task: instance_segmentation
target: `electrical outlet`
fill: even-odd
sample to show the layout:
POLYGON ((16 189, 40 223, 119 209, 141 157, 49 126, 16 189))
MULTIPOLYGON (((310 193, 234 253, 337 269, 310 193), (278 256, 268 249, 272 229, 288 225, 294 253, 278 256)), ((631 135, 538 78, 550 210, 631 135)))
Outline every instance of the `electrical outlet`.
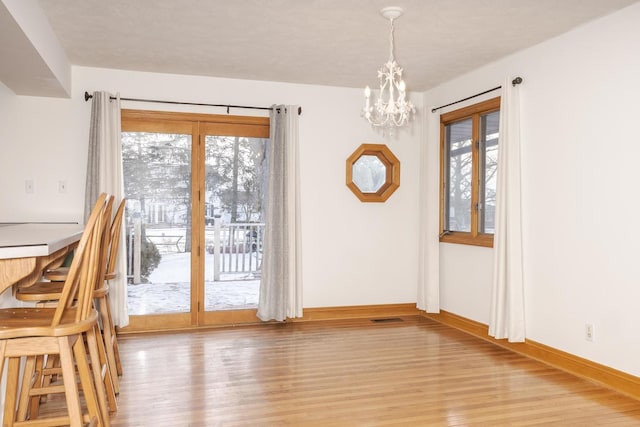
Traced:
POLYGON ((593 326, 594 325, 586 323, 588 324, 585 324, 585 339, 588 341, 594 341, 594 331, 593 326))
POLYGON ((29 179, 27 180, 25 180, 25 193, 34 193, 34 181, 29 179))

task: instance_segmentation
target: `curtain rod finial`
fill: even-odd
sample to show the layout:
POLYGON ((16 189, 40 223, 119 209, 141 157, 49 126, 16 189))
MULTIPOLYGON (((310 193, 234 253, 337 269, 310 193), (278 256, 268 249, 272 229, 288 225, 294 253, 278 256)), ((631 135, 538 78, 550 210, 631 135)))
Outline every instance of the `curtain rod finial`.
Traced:
POLYGON ((512 80, 512 85, 515 86, 522 83, 523 81, 524 80, 520 77, 516 77, 516 78, 512 80))
POLYGON ((87 101, 93 97, 94 96, 90 95, 87 91, 85 91, 84 96, 85 101, 87 101))

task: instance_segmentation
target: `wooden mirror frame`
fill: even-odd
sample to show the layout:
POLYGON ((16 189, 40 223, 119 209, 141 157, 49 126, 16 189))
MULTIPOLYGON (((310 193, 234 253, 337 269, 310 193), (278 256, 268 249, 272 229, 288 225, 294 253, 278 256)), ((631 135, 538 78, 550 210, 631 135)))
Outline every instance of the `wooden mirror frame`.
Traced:
POLYGON ((363 202, 385 202, 395 191, 400 185, 400 162, 385 144, 362 144, 346 159, 346 184, 357 197, 363 202), (384 184, 375 192, 362 192, 358 186, 353 181, 353 167, 360 157, 367 155, 376 156, 386 168, 386 176, 384 184))

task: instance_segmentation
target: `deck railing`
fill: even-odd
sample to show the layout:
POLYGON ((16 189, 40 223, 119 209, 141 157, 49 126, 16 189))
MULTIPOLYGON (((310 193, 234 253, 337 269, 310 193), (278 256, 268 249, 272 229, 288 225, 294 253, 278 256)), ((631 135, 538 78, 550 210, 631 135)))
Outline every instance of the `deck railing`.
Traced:
POLYGON ((213 227, 207 227, 205 233, 206 249, 208 253, 213 255, 214 282, 220 280, 220 273, 246 273, 259 274, 261 267, 264 223, 235 223, 222 225, 218 220, 213 227))
MULTIPOLYGON (((213 226, 205 226, 205 262, 213 264, 213 275, 214 281, 220 281, 221 273, 237 275, 235 279, 252 278, 260 274, 262 258, 262 252, 264 229, 264 223, 239 223, 223 224, 217 220, 213 226)), ((187 248, 187 229, 183 227, 162 228, 158 227, 147 227, 145 231, 145 238, 157 248, 161 255, 185 252, 187 248)), ((140 224, 127 224, 127 233, 129 237, 127 241, 127 275, 132 283, 141 283, 140 271, 141 249, 141 229, 140 224)))

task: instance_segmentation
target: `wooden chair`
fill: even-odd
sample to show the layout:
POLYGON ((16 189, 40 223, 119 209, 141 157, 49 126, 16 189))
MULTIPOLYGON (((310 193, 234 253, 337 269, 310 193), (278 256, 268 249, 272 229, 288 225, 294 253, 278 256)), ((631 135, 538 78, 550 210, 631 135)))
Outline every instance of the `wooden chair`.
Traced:
MULTIPOLYGON (((56 308, 30 307, 0 309, 0 374, 6 358, 8 359, 3 426, 13 426, 17 421, 20 426, 50 426, 69 425, 74 427, 86 424, 105 426, 110 425, 98 354, 96 332, 98 315, 92 304, 93 291, 97 281, 102 279, 104 272, 103 253, 106 249, 103 244, 105 227, 107 222, 107 195, 101 194, 93 209, 78 246, 56 308), (16 410, 21 358, 26 358, 29 365, 35 356, 54 355, 58 355, 63 385, 52 387, 52 392, 64 391, 68 414, 44 419, 40 418, 25 420, 26 411, 16 410), (86 404, 87 413, 83 414, 80 402, 80 395, 76 381, 76 368, 86 404), (87 348, 91 364, 87 360, 87 348)), ((25 375, 30 375, 31 369, 25 369, 25 375)))
MULTIPOLYGON (((107 269, 104 276, 106 283, 100 289, 96 289, 96 294, 94 296, 98 302, 98 310, 102 323, 102 334, 107 355, 111 372, 118 376, 122 375, 122 364, 120 361, 120 352, 118 348, 118 340, 109 302, 109 281, 113 280, 117 277, 116 264, 118 260, 118 251, 120 248, 120 236, 122 229, 122 220, 127 199, 123 198, 118 206, 111 225, 109 252, 109 256, 107 260, 107 269)), ((51 281, 64 281, 66 274, 64 267, 45 271, 44 278, 51 281)), ((119 382, 117 376, 113 381, 116 389, 116 393, 119 392, 119 382)))
MULTIPOLYGON (((123 216, 126 201, 123 197, 115 214, 110 228, 108 256, 106 260, 104 280, 100 282, 94 293, 101 324, 101 334, 104 344, 104 348, 109 365, 109 371, 111 375, 111 383, 115 393, 119 394, 119 381, 118 376, 122 374, 122 366, 120 360, 117 337, 108 299, 109 289, 108 281, 116 278, 116 265, 120 239, 123 216)), ((15 298, 22 301, 53 301, 58 299, 62 288, 62 284, 68 273, 68 267, 62 267, 47 271, 43 276, 51 282, 39 282, 29 287, 19 288, 16 292, 15 298)), ((112 411, 116 410, 115 399, 108 393, 110 406, 112 411)))
MULTIPOLYGON (((121 364, 115 328, 112 318, 110 306, 108 302, 108 282, 115 279, 117 275, 116 269, 117 257, 119 251, 123 216, 127 198, 123 198, 120 203, 113 219, 110 230, 110 247, 105 276, 106 286, 97 292, 105 295, 103 299, 98 297, 98 309, 101 316, 103 327, 103 335, 111 366, 116 366, 113 370, 119 377, 124 373, 121 364), (109 329, 104 329, 104 325, 109 325, 109 329)), ((58 267, 58 268, 47 270, 43 275, 45 279, 54 282, 64 281, 68 272, 68 267, 58 267)), ((117 385, 117 377, 115 380, 117 385)))
MULTIPOLYGON (((117 413, 117 400, 116 396, 119 392, 119 382, 116 363, 117 359, 114 352, 115 332, 108 301, 108 284, 103 280, 98 280, 93 291, 93 301, 100 318, 98 325, 103 327, 98 328, 100 339, 98 343, 98 350, 100 365, 105 367, 103 371, 103 378, 109 410, 117 413)), ((17 289, 15 295, 17 300, 35 302, 40 306, 55 306, 61 295, 65 281, 55 281, 53 282, 39 282, 31 286, 17 289)), ((115 223, 121 224, 123 203, 121 203, 110 229, 105 227, 103 240, 105 247, 100 261, 103 265, 102 272, 102 277, 107 277, 108 260, 114 251, 111 236, 119 237, 120 233, 114 230, 115 223)), ((56 372, 55 367, 56 357, 48 357, 45 366, 43 358, 36 360, 34 368, 35 373, 41 375, 34 385, 34 389, 47 388, 52 378, 51 374, 56 372)), ((106 210, 110 213, 107 218, 107 224, 111 217, 113 198, 111 197, 107 202, 106 210)), ((37 411, 38 400, 32 399, 30 404, 32 413, 37 411)), ((68 277, 69 267, 61 267, 64 271, 64 276, 68 277)), ((21 396, 21 407, 27 406, 23 401, 27 396, 21 396)), ((52 274, 63 274, 59 271, 52 274)))

